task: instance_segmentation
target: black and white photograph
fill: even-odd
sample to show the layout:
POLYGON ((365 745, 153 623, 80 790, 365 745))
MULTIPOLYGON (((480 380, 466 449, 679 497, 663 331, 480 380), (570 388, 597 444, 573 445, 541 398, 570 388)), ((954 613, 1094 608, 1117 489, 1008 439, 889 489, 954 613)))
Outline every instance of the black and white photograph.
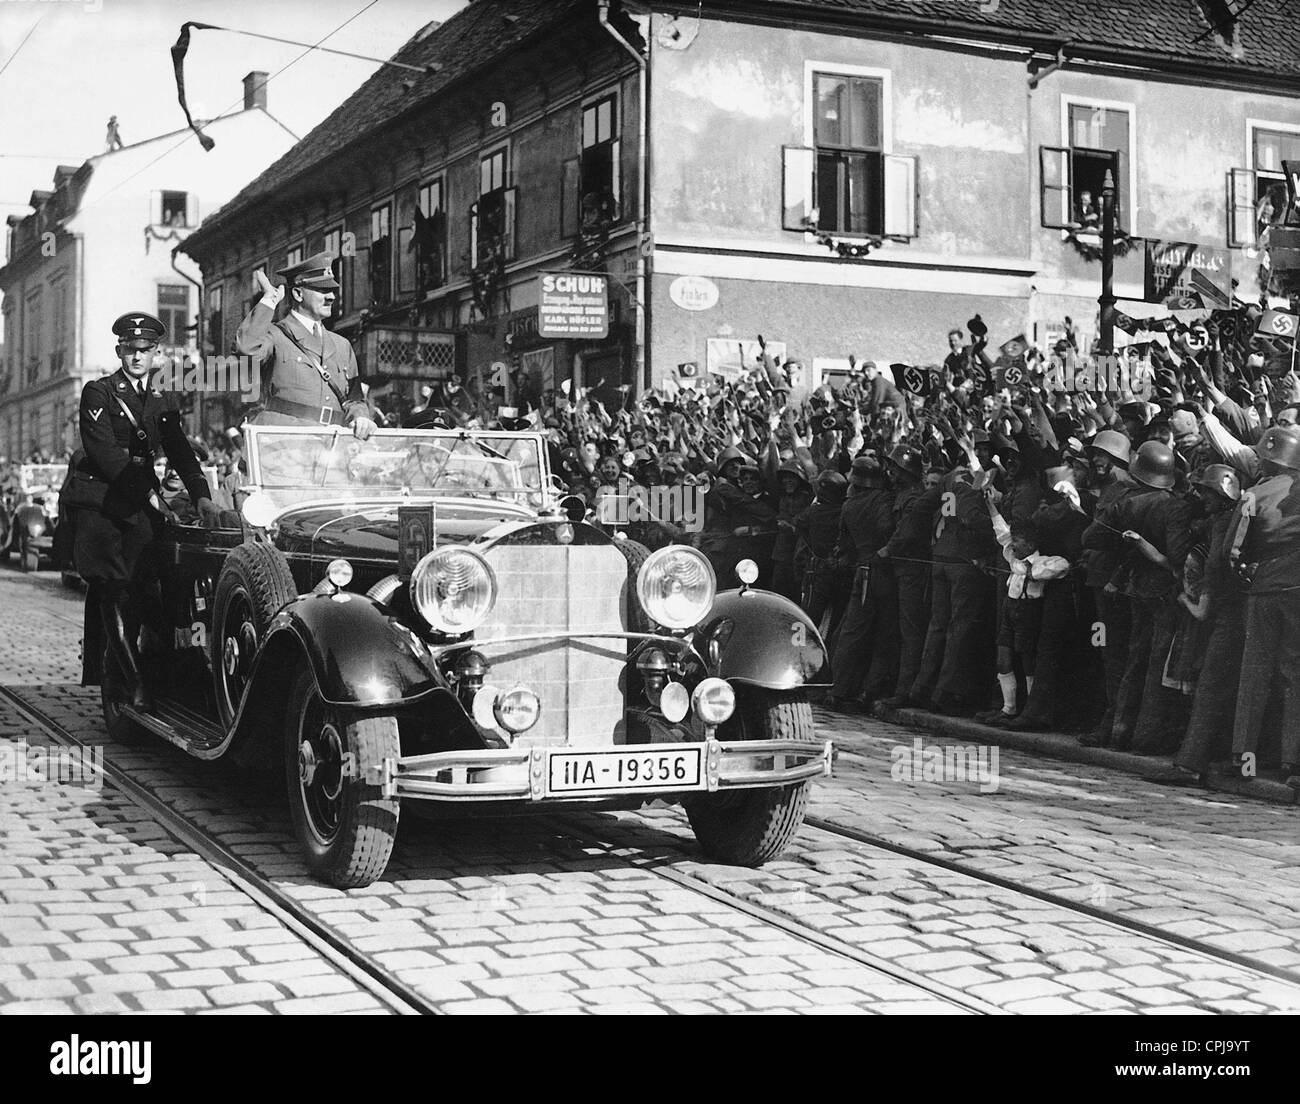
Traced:
POLYGON ((321 1028, 269 1028, 325 1079, 341 1016, 613 1017, 880 1016, 901 1057, 933 1016, 1020 1016, 1046 1047, 1105 1040, 1049 1069, 1082 1086, 1197 1080, 1224 1091, 1294 1060, 1266 1042, 1300 995, 1300 0, 0 0, 0 1015, 22 1018, 37 1083, 92 1077, 164 1087, 196 1039, 159 1016, 310 1016, 321 1028))

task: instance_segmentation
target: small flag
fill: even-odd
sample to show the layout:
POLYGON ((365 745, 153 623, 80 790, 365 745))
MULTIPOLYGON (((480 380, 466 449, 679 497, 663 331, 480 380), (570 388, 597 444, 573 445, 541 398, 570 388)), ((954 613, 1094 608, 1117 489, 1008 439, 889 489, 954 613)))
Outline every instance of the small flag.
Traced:
POLYGON ((999 348, 1000 353, 1010 361, 1024 356, 1028 349, 1028 342, 1026 336, 1022 333, 1002 344, 999 348))
POLYGON ((902 390, 924 397, 929 397, 933 392, 934 380, 930 371, 921 367, 900 363, 895 363, 890 365, 896 385, 902 390))
POLYGON ((1296 315, 1273 309, 1268 309, 1262 314, 1257 331, 1258 334, 1279 338, 1295 339, 1300 321, 1296 315))

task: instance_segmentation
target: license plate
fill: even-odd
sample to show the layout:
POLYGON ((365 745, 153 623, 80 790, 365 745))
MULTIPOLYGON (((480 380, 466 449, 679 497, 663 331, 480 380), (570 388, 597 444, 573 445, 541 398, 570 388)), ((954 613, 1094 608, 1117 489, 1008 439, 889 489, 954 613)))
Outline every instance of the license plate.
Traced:
POLYGON ((548 794, 589 794, 649 790, 687 790, 703 788, 701 773, 702 748, 692 747, 663 751, 645 750, 578 753, 552 752, 549 759, 548 794))

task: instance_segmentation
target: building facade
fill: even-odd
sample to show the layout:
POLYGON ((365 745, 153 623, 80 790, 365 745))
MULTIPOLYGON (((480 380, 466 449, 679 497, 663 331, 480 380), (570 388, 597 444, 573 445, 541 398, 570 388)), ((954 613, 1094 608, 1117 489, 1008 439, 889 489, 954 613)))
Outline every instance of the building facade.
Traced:
POLYGON ((332 327, 352 341, 375 406, 399 414, 419 401, 421 387, 458 374, 486 396, 500 387, 499 401, 536 400, 568 379, 604 388, 615 399, 619 385, 635 383, 642 344, 638 340, 638 228, 642 207, 638 171, 640 76, 634 60, 587 3, 481 0, 440 26, 430 24, 393 58, 433 70, 412 83, 409 70, 384 67, 292 151, 212 218, 183 248, 203 265, 213 352, 229 352, 241 317, 257 299, 253 271, 275 272, 322 249, 334 255, 341 290, 332 327), (600 272, 609 276, 610 316, 606 336, 551 339, 540 332, 538 306, 543 272, 600 272))
POLYGON ((696 0, 692 2, 477 0, 448 21, 420 31, 393 59, 428 72, 385 68, 185 243, 203 267, 215 351, 228 351, 240 317, 254 299, 253 270, 274 271, 320 248, 338 255, 343 300, 334 325, 352 340, 381 410, 417 402, 420 386, 456 372, 509 405, 563 384, 639 388, 708 371, 731 375, 753 361, 757 337, 805 365, 809 383, 857 358, 930 364, 943 358, 946 331, 980 314, 996 343, 1022 333, 1042 345, 1072 326, 1086 343, 1098 330, 1100 192, 1110 174, 1122 240, 1114 292, 1142 314, 1144 239, 1198 244, 1236 279, 1240 298, 1258 297, 1263 231, 1285 211, 1284 161, 1300 160, 1300 34, 1276 0, 1257 0, 1248 13, 1214 0, 1181 5, 1135 0, 1125 21, 1099 6, 1003 0, 991 10, 967 0, 696 0), (603 339, 550 339, 538 332, 539 277, 553 271, 609 273, 610 330, 603 339))
POLYGON ((207 124, 218 150, 206 155, 188 131, 166 134, 90 158, 79 166, 59 166, 51 189, 31 193, 32 214, 8 217, 5 262, 0 274, 6 355, 0 363, 0 454, 21 458, 38 449, 59 457, 76 441, 76 412, 83 383, 117 367, 111 325, 118 316, 132 309, 153 312, 169 329, 163 350, 179 356, 195 353, 201 284, 197 264, 173 251, 210 211, 229 198, 251 175, 292 145, 296 137, 266 111, 265 73, 246 76, 244 110, 207 124))

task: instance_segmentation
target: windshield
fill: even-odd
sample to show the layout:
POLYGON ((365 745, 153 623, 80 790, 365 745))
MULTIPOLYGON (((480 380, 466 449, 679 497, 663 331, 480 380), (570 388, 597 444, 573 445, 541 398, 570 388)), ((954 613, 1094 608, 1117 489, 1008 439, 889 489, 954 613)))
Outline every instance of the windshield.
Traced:
POLYGON ((431 430, 381 430, 364 442, 348 434, 305 427, 249 426, 245 428, 249 479, 280 502, 320 499, 372 499, 376 497, 466 497, 511 501, 521 506, 539 505, 543 482, 543 454, 539 436, 530 434, 452 432, 431 430))

